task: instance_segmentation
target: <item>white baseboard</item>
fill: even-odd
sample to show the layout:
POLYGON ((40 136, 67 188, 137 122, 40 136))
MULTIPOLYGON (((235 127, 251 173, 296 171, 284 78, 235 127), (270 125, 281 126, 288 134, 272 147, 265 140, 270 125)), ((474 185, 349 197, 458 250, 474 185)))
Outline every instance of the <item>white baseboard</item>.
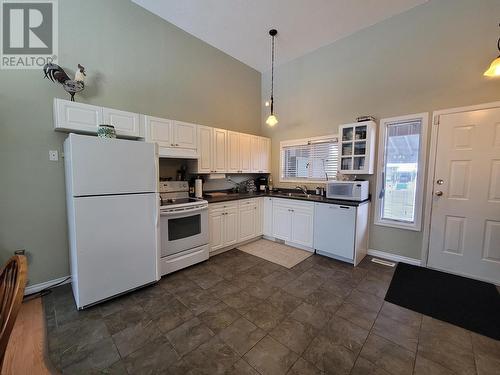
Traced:
POLYGON ((408 264, 420 266, 421 264, 421 260, 402 256, 382 251, 379 250, 369 249, 368 248, 367 253, 368 255, 385 259, 397 262, 407 263, 408 264))
POLYGON ((58 284, 60 285, 57 286, 66 284, 71 282, 71 278, 70 276, 67 276, 51 280, 41 283, 32 285, 25 288, 25 290, 24 295, 28 295, 36 293, 53 286, 58 284))

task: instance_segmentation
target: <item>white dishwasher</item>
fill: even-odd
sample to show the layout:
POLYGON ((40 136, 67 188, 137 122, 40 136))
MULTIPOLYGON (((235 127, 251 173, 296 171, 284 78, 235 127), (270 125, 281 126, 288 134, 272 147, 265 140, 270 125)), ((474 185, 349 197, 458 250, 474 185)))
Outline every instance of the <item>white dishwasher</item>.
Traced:
POLYGON ((342 205, 323 203, 315 203, 314 236, 314 247, 318 254, 335 258, 353 263, 354 259, 356 224, 356 207, 342 205))

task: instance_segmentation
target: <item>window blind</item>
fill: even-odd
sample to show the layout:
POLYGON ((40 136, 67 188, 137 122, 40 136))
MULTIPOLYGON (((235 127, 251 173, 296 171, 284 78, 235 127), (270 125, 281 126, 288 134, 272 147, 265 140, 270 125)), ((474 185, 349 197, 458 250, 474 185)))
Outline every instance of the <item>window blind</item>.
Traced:
POLYGON ((327 138, 319 140, 311 141, 304 140, 304 143, 296 143, 289 145, 283 145, 281 150, 282 180, 291 180, 318 181, 335 178, 337 172, 338 154, 338 140, 335 138, 327 138))

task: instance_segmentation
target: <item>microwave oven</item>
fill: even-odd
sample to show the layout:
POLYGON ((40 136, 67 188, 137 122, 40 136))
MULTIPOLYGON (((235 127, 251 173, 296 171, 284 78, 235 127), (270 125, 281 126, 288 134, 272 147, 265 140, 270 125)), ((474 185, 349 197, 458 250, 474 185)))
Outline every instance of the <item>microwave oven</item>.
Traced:
POLYGON ((363 201, 369 198, 369 181, 337 181, 328 181, 326 184, 326 198, 331 199, 340 199, 358 201, 363 201))

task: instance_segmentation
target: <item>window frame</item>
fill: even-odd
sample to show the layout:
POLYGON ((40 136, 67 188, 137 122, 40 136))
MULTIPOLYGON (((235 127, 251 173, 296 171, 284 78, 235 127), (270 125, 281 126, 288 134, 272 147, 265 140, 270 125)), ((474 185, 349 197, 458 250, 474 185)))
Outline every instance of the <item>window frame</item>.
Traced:
MULTIPOLYGON (((280 140, 279 161, 280 159, 279 168, 279 183, 300 183, 304 184, 313 183, 321 183, 325 184, 327 181, 326 179, 289 179, 283 178, 283 170, 284 166, 283 153, 283 147, 298 146, 305 145, 311 142, 319 142, 332 139, 336 139, 338 148, 339 142, 338 134, 330 134, 328 135, 320 136, 297 139, 281 141, 280 140)), ((334 179, 337 176, 329 176, 328 181, 334 179)), ((338 170, 338 152, 337 154, 337 172, 338 170)))
POLYGON ((429 112, 421 113, 381 119, 379 129, 377 168, 375 199, 374 225, 389 227, 414 231, 422 231, 423 204, 426 172, 426 155, 428 139, 427 139, 429 119, 429 112), (386 138, 388 125, 397 122, 405 122, 413 120, 421 120, 420 142, 416 183, 416 193, 414 210, 414 220, 412 223, 398 220, 382 218, 382 207, 383 199, 380 195, 383 184, 382 175, 385 169, 386 138))

